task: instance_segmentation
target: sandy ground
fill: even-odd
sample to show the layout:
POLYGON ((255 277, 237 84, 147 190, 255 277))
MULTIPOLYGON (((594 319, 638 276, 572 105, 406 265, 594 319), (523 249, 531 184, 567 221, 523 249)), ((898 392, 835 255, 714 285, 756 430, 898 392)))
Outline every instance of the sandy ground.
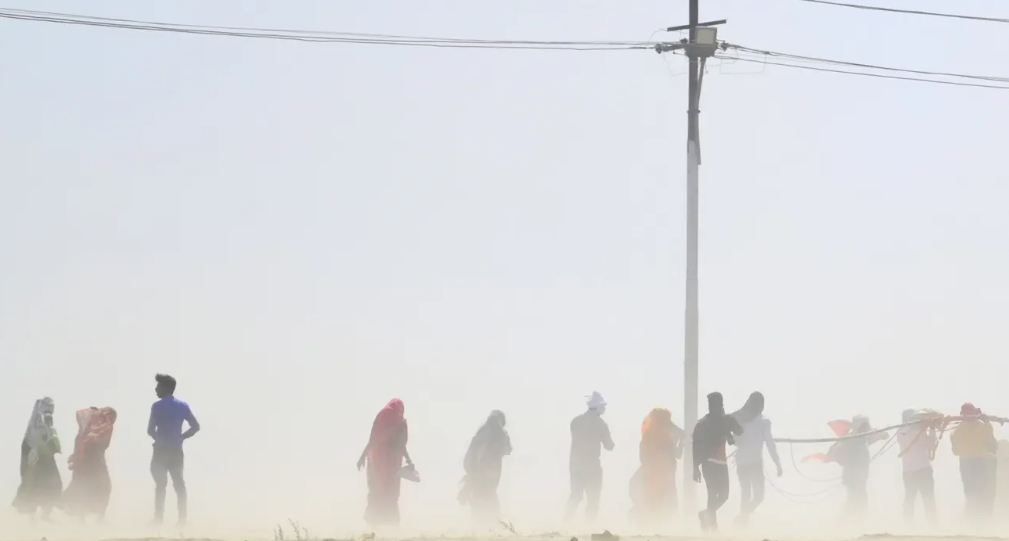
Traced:
MULTIPOLYGON (((438 535, 395 535, 389 534, 373 536, 369 534, 352 537, 296 537, 287 535, 282 539, 276 535, 259 537, 246 536, 226 537, 191 537, 180 534, 176 536, 130 537, 93 537, 84 529, 65 537, 53 538, 26 535, 13 538, 0 538, 4 541, 53 541, 57 539, 88 541, 310 541, 507 541, 591 541, 592 535, 588 533, 579 535, 552 533, 525 536, 503 535, 482 535, 460 536, 438 535)), ((765 537, 758 534, 734 532, 707 536, 695 536, 689 535, 619 536, 619 541, 853 541, 857 540, 900 541, 1005 541, 1009 538, 992 535, 895 535, 885 533, 856 536, 840 536, 828 534, 821 536, 793 535, 765 537)))

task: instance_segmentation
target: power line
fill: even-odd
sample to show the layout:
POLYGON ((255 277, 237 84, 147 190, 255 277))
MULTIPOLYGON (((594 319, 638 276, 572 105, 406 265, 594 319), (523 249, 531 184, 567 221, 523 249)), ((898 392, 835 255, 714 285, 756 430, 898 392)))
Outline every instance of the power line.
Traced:
POLYGON ((908 81, 955 86, 981 88, 1004 90, 1009 90, 1009 86, 1005 86, 934 79, 922 78, 845 70, 790 63, 776 62, 764 59, 737 57, 720 55, 716 57, 725 60, 733 60, 743 62, 756 63, 805 70, 868 77, 875 78, 908 81))
POLYGON ((882 71, 938 77, 947 77, 1005 83, 1009 83, 1009 77, 1001 76, 978 75, 904 68, 837 60, 764 50, 760 50, 747 47, 725 44, 723 47, 748 53, 796 61, 817 63, 882 71))
POLYGON ((902 9, 840 2, 827 0, 797 0, 802 2, 873 11, 936 17, 974 21, 1001 23, 1005 24, 1009 23, 1009 19, 1005 18, 988 17, 949 13, 902 9))
POLYGON ((340 32, 194 25, 99 17, 72 14, 0 8, 0 19, 155 32, 309 42, 442 48, 558 50, 581 51, 636 50, 654 49, 656 42, 617 41, 544 41, 522 40, 489 40, 340 32))

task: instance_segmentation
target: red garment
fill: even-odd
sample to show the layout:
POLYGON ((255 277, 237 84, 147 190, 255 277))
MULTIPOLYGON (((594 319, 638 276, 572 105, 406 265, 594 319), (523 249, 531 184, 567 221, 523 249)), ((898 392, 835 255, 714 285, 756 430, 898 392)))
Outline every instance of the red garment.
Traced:
POLYGON ((110 443, 118 413, 112 408, 92 408, 77 411, 79 430, 75 443, 74 453, 69 459, 69 466, 72 471, 72 480, 63 494, 61 506, 68 514, 78 516, 89 514, 104 515, 111 492, 111 482, 105 458, 105 453, 110 443))
POLYGON ((837 437, 842 437, 846 436, 850 433, 851 429, 851 422, 847 420, 836 420, 828 422, 828 426, 830 427, 837 437))
MULTIPOLYGON (((847 420, 834 420, 827 423, 828 425, 838 438, 843 438, 852 435, 853 422, 847 420)), ((806 456, 800 461, 803 462, 814 460, 825 462, 834 462, 835 460, 829 451, 826 453, 814 453, 806 456)), ((877 433, 867 437, 868 444, 872 444, 884 440, 888 437, 886 433, 877 433)), ((871 427, 866 424, 866 430, 871 431, 871 427)))
POLYGON ((103 452, 109 446, 117 416, 117 411, 110 407, 98 408, 94 407, 80 410, 75 414, 79 427, 79 431, 76 438, 74 451, 68 460, 69 469, 74 470, 76 465, 82 460, 85 455, 97 452, 103 452))
MULTIPOLYGON (((844 437, 850 434, 852 426, 851 421, 845 420, 834 420, 827 423, 838 439, 844 437)), ((827 453, 815 453, 808 455, 800 461, 803 462, 814 460, 825 462, 834 462, 834 457, 827 453)))
POLYGON ((408 436, 408 427, 404 416, 405 408, 401 399, 393 399, 378 413, 374 421, 368 445, 367 460, 367 471, 369 491, 366 520, 373 525, 398 524, 399 520, 398 502, 401 482, 400 471, 402 467, 408 436))

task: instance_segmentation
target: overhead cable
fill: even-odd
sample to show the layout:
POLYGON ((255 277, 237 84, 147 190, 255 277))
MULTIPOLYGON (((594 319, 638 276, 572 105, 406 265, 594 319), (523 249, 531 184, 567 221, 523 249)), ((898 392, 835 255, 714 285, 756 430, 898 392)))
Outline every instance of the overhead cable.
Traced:
POLYGON ((937 76, 997 82, 1009 83, 1009 76, 999 76, 966 74, 951 72, 934 71, 905 68, 838 60, 765 50, 761 50, 748 47, 726 44, 724 48, 771 57, 775 57, 788 60, 827 64, 849 67, 869 69, 882 71, 906 73, 916 75, 937 76))
POLYGON ((1009 90, 1009 77, 1001 76, 967 74, 913 69, 837 60, 757 49, 725 43, 720 48, 724 51, 732 50, 737 55, 730 55, 723 52, 715 56, 726 62, 734 61, 783 67, 804 70, 885 79, 934 84, 1002 90, 1009 90))
POLYGON ((849 3, 826 0, 798 0, 802 2, 857 9, 864 10, 925 16, 984 22, 1009 23, 1009 18, 990 17, 938 12, 893 8, 860 4, 849 3))
POLYGON ((0 8, 0 19, 4 19, 70 25, 185 34, 326 43, 442 48, 558 50, 585 51, 632 50, 653 49, 656 44, 652 42, 618 41, 556 41, 471 39, 323 31, 195 25, 100 17, 60 13, 0 8))

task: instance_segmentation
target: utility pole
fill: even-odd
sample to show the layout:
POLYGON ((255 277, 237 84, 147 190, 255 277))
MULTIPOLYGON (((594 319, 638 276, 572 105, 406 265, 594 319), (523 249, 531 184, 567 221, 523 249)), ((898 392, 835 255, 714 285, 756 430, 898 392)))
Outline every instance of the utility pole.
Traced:
POLYGON ((696 487, 692 477, 693 466, 692 435, 698 419, 699 366, 698 248, 699 208, 698 171, 700 163, 698 132, 699 110, 699 58, 690 50, 696 43, 699 12, 699 0, 689 0, 689 44, 687 51, 689 60, 687 144, 687 226, 685 316, 684 355, 684 421, 688 436, 687 450, 684 456, 684 503, 689 517, 696 508, 696 487))
POLYGON ((689 60, 687 144, 687 216, 685 320, 684 351, 684 419, 686 434, 685 451, 683 457, 683 507, 688 514, 696 510, 696 488, 693 479, 692 432, 698 420, 699 380, 698 232, 699 226, 699 167, 701 163, 699 137, 699 101, 705 61, 717 51, 717 26, 728 22, 724 20, 699 23, 699 0, 689 0, 689 24, 685 27, 670 27, 667 31, 689 30, 688 39, 684 42, 658 45, 655 50, 660 53, 684 50, 689 60))

